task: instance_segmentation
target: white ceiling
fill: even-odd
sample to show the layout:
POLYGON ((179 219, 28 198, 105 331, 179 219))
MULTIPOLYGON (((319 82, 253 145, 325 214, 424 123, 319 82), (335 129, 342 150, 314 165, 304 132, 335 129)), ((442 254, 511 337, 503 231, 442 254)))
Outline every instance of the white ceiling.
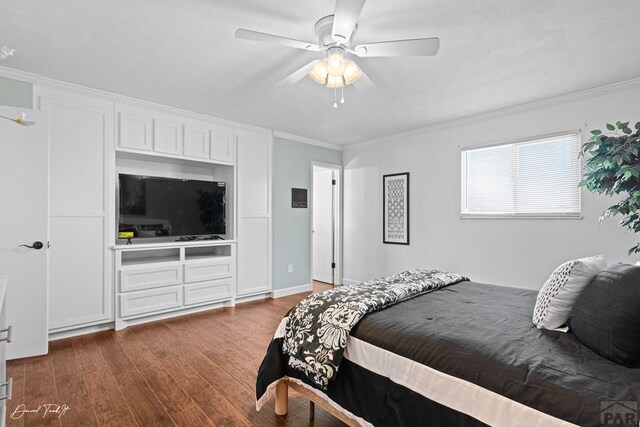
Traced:
POLYGON ((601 0, 368 0, 361 17, 355 43, 396 39, 439 36, 442 48, 435 58, 369 58, 356 60, 380 88, 373 93, 360 93, 348 86, 345 106, 333 110, 333 91, 318 85, 307 78, 292 87, 274 88, 276 82, 316 57, 316 53, 234 39, 234 31, 241 27, 315 42, 313 26, 318 19, 333 12, 334 0, 172 0, 35 0, 11 2, 4 0, 0 16, 0 44, 17 49, 16 55, 2 61, 0 65, 40 74, 47 77, 237 121, 343 145, 363 141, 427 125, 634 78, 640 77, 640 24, 640 1, 632 0, 605 1, 601 0))

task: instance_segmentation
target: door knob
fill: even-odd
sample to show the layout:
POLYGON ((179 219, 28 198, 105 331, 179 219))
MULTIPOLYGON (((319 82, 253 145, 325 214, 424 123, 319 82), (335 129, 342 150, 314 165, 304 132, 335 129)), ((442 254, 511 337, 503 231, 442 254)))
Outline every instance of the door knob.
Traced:
POLYGON ((27 248, 39 250, 43 248, 44 246, 42 242, 38 241, 37 241, 32 244, 33 245, 29 245, 23 244, 18 246, 21 247, 27 247, 27 248))

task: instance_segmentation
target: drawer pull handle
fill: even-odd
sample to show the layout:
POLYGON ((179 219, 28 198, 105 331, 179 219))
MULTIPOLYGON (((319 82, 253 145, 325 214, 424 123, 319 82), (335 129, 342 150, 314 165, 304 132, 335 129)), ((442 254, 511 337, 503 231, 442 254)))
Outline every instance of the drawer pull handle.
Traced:
POLYGON ((12 396, 12 391, 13 381, 12 377, 10 377, 7 382, 0 384, 0 387, 5 387, 5 394, 4 396, 0 396, 0 400, 10 400, 12 396))
POLYGON ((5 341, 8 343, 11 343, 12 337, 12 325, 9 325, 6 329, 2 329, 1 328, 0 333, 5 333, 6 331, 6 335, 4 338, 0 338, 0 342, 5 341))

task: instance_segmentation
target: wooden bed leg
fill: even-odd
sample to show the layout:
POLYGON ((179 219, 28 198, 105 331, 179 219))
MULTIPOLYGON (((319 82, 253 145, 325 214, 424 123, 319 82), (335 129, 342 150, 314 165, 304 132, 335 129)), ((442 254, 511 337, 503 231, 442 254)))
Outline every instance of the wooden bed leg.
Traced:
POLYGON ((310 401, 309 404, 309 409, 310 407, 309 413, 309 417, 310 419, 314 419, 315 415, 315 403, 312 401, 310 401))
POLYGON ((275 410, 276 415, 282 416, 287 414, 288 410, 288 386, 285 380, 281 380, 276 387, 275 410))

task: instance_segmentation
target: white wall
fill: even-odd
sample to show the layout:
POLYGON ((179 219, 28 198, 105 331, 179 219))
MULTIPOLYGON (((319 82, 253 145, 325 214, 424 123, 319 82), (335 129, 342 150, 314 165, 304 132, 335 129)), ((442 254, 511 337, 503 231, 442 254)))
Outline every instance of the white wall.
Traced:
POLYGON ((364 280, 418 267, 443 269, 467 275, 474 281, 526 288, 539 289, 553 269, 566 260, 600 253, 604 253, 609 261, 635 262, 639 256, 627 257, 627 251, 639 238, 617 227, 617 219, 608 219, 600 226, 598 222, 599 214, 612 203, 611 199, 583 192, 582 197, 583 220, 471 219, 460 219, 460 146, 479 145, 583 128, 583 139, 588 138, 589 130, 603 127, 607 122, 640 120, 640 83, 631 84, 612 86, 605 91, 601 90, 523 108, 514 108, 511 113, 494 114, 462 121, 454 126, 441 126, 348 147, 343 154, 344 182, 344 278, 352 280, 364 280), (411 246, 382 245, 382 174, 410 172, 411 246))

